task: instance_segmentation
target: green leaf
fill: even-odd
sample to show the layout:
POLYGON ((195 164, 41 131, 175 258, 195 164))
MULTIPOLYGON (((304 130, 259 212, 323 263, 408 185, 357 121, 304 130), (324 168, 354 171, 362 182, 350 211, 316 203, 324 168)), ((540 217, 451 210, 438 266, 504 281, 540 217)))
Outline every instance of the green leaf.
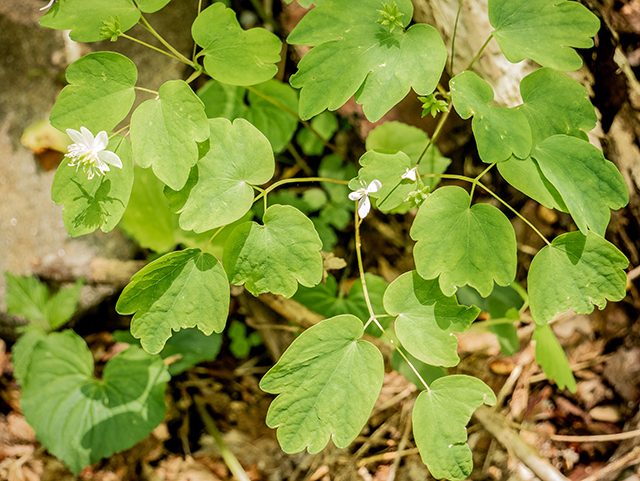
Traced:
MULTIPOLYGON (((168 371, 171 376, 175 376, 189 368, 198 364, 203 361, 210 361, 215 359, 219 353, 222 341, 222 335, 217 333, 209 335, 205 334, 197 328, 187 328, 173 333, 159 354, 162 359, 166 359, 179 355, 179 359, 168 366, 168 371)), ((139 340, 133 337, 129 331, 115 331, 112 336, 116 342, 122 342, 130 344, 139 345, 139 340)))
MULTIPOLYGON (((313 129, 326 141, 330 140, 339 128, 339 124, 335 115, 330 112, 325 111, 311 119, 310 124, 313 129)), ((310 130, 304 127, 298 134, 296 138, 297 142, 300 146, 305 155, 312 156, 322 155, 325 148, 324 143, 310 130)))
POLYGON ((467 437, 466 426, 475 410, 483 404, 492 405, 497 401, 494 392, 480 380, 469 376, 453 375, 438 379, 433 382, 429 391, 423 391, 417 398, 413 412, 413 428, 415 440, 423 461, 435 479, 462 480, 469 476, 473 467, 472 454, 466 442, 467 437))
POLYGON ((410 271, 400 276, 390 285, 384 295, 384 304, 386 311, 396 317, 395 332, 402 345, 415 357, 428 364, 448 367, 457 365, 459 361, 457 350, 458 339, 452 334, 465 332, 481 311, 475 307, 460 306, 455 297, 447 297, 441 291, 437 279, 427 280, 420 277, 416 271, 410 271))
POLYGON ((571 392, 575 393, 577 389, 576 382, 565 354, 554 333, 549 325, 540 326, 536 324, 532 339, 536 342, 535 347, 535 361, 542 367, 547 379, 555 381, 559 389, 564 389, 566 386, 571 392))
POLYGON ((47 338, 47 334, 43 329, 39 329, 31 329, 21 335, 15 344, 11 348, 11 363, 15 377, 19 385, 24 386, 28 372, 29 364, 31 360, 33 350, 39 341, 47 338))
MULTIPOLYGON (((315 6, 321 5, 325 3, 325 0, 297 0, 297 3, 301 6, 305 8, 309 8, 312 5, 317 5, 315 6)), ((293 2, 292 1, 294 0, 284 0, 284 2, 288 4, 293 2)))
POLYGON ((433 279, 439 276, 439 284, 445 296, 452 296, 458 287, 468 284, 478 290, 482 296, 488 296, 492 291, 495 283, 508 286, 515 278, 517 258, 516 254, 517 246, 514 230, 506 216, 498 209, 488 204, 470 205, 471 199, 465 190, 456 186, 447 186, 437 190, 421 205, 409 235, 418 242, 414 249, 414 257, 418 273, 425 279, 433 279))
POLYGON ((197 182, 190 191, 188 199, 180 211, 180 226, 186 230, 193 230, 198 233, 229 224, 241 218, 252 207, 254 196, 252 185, 260 185, 269 181, 274 174, 275 163, 272 149, 268 141, 257 129, 244 119, 237 119, 232 123, 225 119, 209 119, 209 124, 211 128, 210 149, 198 163, 198 175, 197 182))
POLYGON ((145 13, 152 13, 157 11, 161 9, 168 4, 172 0, 136 0, 136 3, 141 11, 145 13))
POLYGON ((57 329, 69 321, 75 312, 80 298, 80 292, 84 283, 83 280, 79 280, 72 286, 61 289, 49 298, 47 304, 47 314, 48 322, 52 329, 57 329))
MULTIPOLYGON (((345 162, 338 154, 332 154, 323 158, 319 166, 318 173, 320 177, 341 180, 349 180, 357 175, 357 170, 351 163, 345 162)), ((350 206, 353 211, 353 203, 348 200, 348 196, 351 191, 347 185, 328 182, 322 182, 321 185, 329 194, 331 200, 338 205, 350 206)))
POLYGON ((364 181, 368 186, 375 178, 382 183, 382 187, 379 191, 370 194, 370 198, 377 199, 377 208, 382 212, 387 213, 400 206, 406 200, 410 193, 418 189, 418 182, 410 179, 403 179, 402 175, 415 166, 409 157, 403 152, 392 154, 383 153, 371 150, 365 153, 359 160, 362 167, 359 172, 358 178, 352 180, 349 185, 352 190, 356 190, 361 187, 360 181, 364 181))
POLYGON ((79 130, 83 126, 93 132, 110 131, 127 116, 135 100, 135 86, 138 74, 135 64, 125 56, 112 52, 95 52, 82 57, 67 68, 66 79, 69 84, 60 93, 50 115, 50 123, 63 133, 67 129, 79 130))
POLYGON ((531 129, 534 146, 543 140, 557 134, 569 135, 588 140, 584 131, 589 131, 596 127, 597 117, 594 108, 589 99, 586 89, 579 83, 568 76, 550 68, 541 68, 526 76, 519 85, 524 104, 518 108, 525 114, 531 129))
POLYGON ((133 183, 133 167, 131 143, 124 137, 117 135, 110 139, 106 150, 113 152, 118 155, 123 164, 122 168, 111 167, 110 171, 103 176, 96 176, 90 181, 82 170, 76 170, 63 161, 59 166, 54 177, 51 194, 55 204, 64 205, 63 214, 63 219, 67 233, 73 237, 77 237, 93 232, 99 227, 104 232, 109 232, 118 224, 126 208, 130 195, 133 183))
POLYGON ((34 321, 47 322, 47 310, 48 290, 45 284, 41 283, 36 277, 32 277, 15 276, 5 271, 6 287, 6 297, 7 313, 22 316, 29 320, 34 321))
POLYGON ((626 295, 626 276, 624 270, 628 265, 628 260, 615 246, 596 234, 589 232, 586 237, 579 232, 571 232, 557 237, 550 245, 543 248, 534 258, 531 264, 528 276, 528 286, 532 316, 538 325, 544 325, 558 314, 566 311, 571 308, 578 314, 590 314, 593 310, 593 304, 603 309, 607 301, 621 301, 626 295))
POLYGON ((318 284, 322 279, 322 258, 319 251, 323 247, 310 219, 292 206, 273 205, 266 210, 263 219, 263 227, 254 222, 244 223, 237 227, 228 238, 223 257, 223 263, 232 284, 245 286, 248 291, 257 296, 262 293, 269 292, 289 298, 296 292, 298 283, 308 287, 318 284))
MULTIPOLYGON (((288 43, 316 47, 305 55, 298 65, 299 70, 290 80, 292 87, 301 88, 300 115, 305 121, 326 109, 335 110, 345 104, 353 94, 357 103, 362 105, 366 117, 373 122, 377 121, 394 106, 404 98, 412 88, 419 94, 431 94, 440 79, 447 57, 446 49, 439 33, 431 26, 424 24, 415 24, 405 31, 399 27, 390 32, 390 28, 377 22, 380 17, 381 0, 328 0, 321 5, 307 13, 288 37, 288 43)), ((399 12, 403 14, 402 24, 406 27, 412 19, 413 7, 410 0, 398 0, 399 12)))
POLYGON ((275 76, 278 70, 276 63, 280 62, 281 43, 277 36, 263 28, 256 28, 245 31, 241 28, 232 9, 226 7, 221 3, 215 3, 201 12, 192 25, 192 35, 195 42, 203 48, 196 57, 204 56, 204 68, 211 77, 221 82, 234 85, 252 85, 267 81, 275 76))
POLYGON ((249 355, 252 347, 262 344, 262 340, 260 336, 257 332, 253 332, 247 337, 246 326, 244 323, 237 321, 233 321, 229 327, 226 333, 230 340, 229 348, 232 354, 238 359, 244 359, 249 355))
POLYGON ((600 27, 599 19, 585 7, 577 2, 558 0, 489 0, 488 10, 490 23, 496 29, 492 35, 497 41, 502 51, 510 62, 517 63, 525 59, 531 59, 545 67, 550 67, 563 71, 573 71, 579 69, 582 64, 581 57, 572 49, 577 48, 585 49, 593 47, 592 37, 596 35, 600 27))
MULTIPOLYGON (((383 123, 372 130, 366 138, 366 149, 389 153, 404 152, 410 159, 413 165, 416 165, 422 153, 429 143, 429 137, 422 129, 396 121, 383 123)), ((436 146, 432 145, 424 156, 419 165, 421 175, 430 174, 443 174, 447 169, 452 160, 442 156, 436 146)), ((425 186, 433 189, 439 184, 440 178, 422 178, 425 186)))
POLYGON ((543 173, 560 193, 568 209, 581 232, 586 235, 589 229, 603 236, 610 219, 610 209, 618 209, 626 205, 629 199, 627 189, 622 176, 613 163, 605 159, 602 151, 588 142, 568 135, 555 135, 546 139, 536 146, 531 155, 535 158, 543 173))
MULTIPOLYGON (((338 287, 335 277, 329 274, 325 282, 311 288, 300 287, 293 297, 294 300, 327 318, 333 317, 342 314, 351 314, 359 318, 364 325, 370 317, 362 286, 362 282, 359 278, 354 282, 346 296, 338 292, 338 287)), ((369 295, 373 310, 376 315, 387 315, 382 301, 387 285, 383 278, 366 272, 365 278, 369 295)), ((365 332, 379 338, 383 332, 372 322, 367 328, 365 332)), ((378 320, 385 328, 389 326, 392 318, 383 318, 378 320)))
POLYGON ((64 0, 55 2, 40 20, 39 24, 44 27, 60 30, 71 30, 70 35, 71 39, 78 42, 94 42, 106 39, 101 31, 105 21, 109 22, 111 17, 118 18, 120 22, 122 33, 135 26, 140 18, 140 12, 131 0, 64 0))
POLYGON ((331 437, 337 447, 344 448, 354 440, 366 423, 381 390, 384 372, 384 363, 380 351, 367 341, 357 340, 363 336, 363 325, 359 319, 351 315, 344 315, 325 320, 302 333, 291 345, 276 364, 261 380, 260 387, 267 392, 279 395, 272 403, 267 414, 267 426, 278 428, 277 436, 282 449, 289 454, 307 449, 312 454, 319 452, 325 447, 331 437))
POLYGON ((135 338, 140 338, 142 347, 148 352, 154 354, 160 352, 172 333, 181 329, 196 327, 209 336, 212 332, 221 332, 224 328, 228 314, 230 298, 229 284, 224 270, 216 258, 198 249, 189 249, 165 255, 146 266, 132 277, 131 282, 125 288, 116 305, 116 309, 119 314, 134 314, 131 325, 131 331, 135 338))
POLYGON ((144 168, 152 167, 157 177, 174 190, 182 189, 188 179, 191 168, 199 159, 197 142, 204 142, 209 136, 210 132, 203 104, 186 82, 179 80, 165 82, 160 88, 158 98, 146 101, 136 109, 132 116, 130 135, 137 164, 144 168))
POLYGON ((22 387, 21 408, 27 421, 35 429, 37 438, 47 450, 65 462, 76 476, 86 466, 112 454, 129 448, 147 436, 164 418, 165 411, 164 394, 169 376, 165 366, 157 356, 152 356, 133 346, 112 358, 106 365, 101 380, 95 379, 93 375, 94 365, 91 353, 82 339, 71 331, 51 334, 37 344, 33 350, 26 380, 22 387))
POLYGON ((521 159, 528 157, 532 146, 532 139, 530 127, 524 114, 520 110, 495 106, 490 104, 494 99, 494 93, 492 88, 487 82, 471 71, 465 71, 450 80, 450 85, 453 104, 457 112, 464 120, 473 116, 472 128, 481 160, 487 163, 503 162, 509 159, 512 155, 521 159))

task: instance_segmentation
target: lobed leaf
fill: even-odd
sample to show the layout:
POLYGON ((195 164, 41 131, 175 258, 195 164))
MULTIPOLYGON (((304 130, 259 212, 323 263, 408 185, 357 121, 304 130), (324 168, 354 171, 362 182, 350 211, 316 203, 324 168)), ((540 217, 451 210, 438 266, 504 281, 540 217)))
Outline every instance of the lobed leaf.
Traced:
POLYGON ((459 361, 457 350, 458 340, 453 333, 464 333, 480 313, 480 308, 460 306, 455 297, 447 297, 441 291, 437 279, 425 280, 414 270, 402 275, 390 284, 384 295, 384 304, 386 311, 393 316, 397 316, 395 323, 395 332, 402 345, 416 358, 428 364, 449 367, 457 365, 459 361))
POLYGON ((278 70, 276 63, 280 62, 281 43, 277 36, 263 28, 256 28, 245 31, 241 27, 233 10, 225 7, 224 3, 214 3, 199 14, 192 26, 192 38, 202 49, 196 57, 204 56, 204 68, 211 77, 220 82, 235 85, 252 85, 267 81, 275 76, 278 70))
POLYGON ((22 385, 21 408, 28 423, 34 428, 38 439, 48 451, 60 458, 77 475, 84 467, 112 454, 129 448, 147 436, 164 418, 165 411, 164 394, 170 376, 160 358, 152 356, 133 346, 113 358, 106 364, 101 381, 93 377, 94 364, 91 353, 82 339, 71 331, 51 334, 37 343, 33 349, 25 380, 22 385))
POLYGON ((228 316, 230 297, 229 283, 225 271, 215 257, 198 249, 188 249, 168 254, 152 262, 133 276, 131 281, 125 288, 117 302, 116 309, 119 314, 134 314, 131 324, 131 332, 135 338, 140 338, 143 349, 153 354, 160 352, 175 330, 197 327, 206 335, 223 330, 228 316))
POLYGON ((7 313, 9 314, 22 316, 28 320, 35 321, 47 322, 47 309, 48 291, 47 287, 34 276, 26 277, 13 275, 5 271, 6 289, 6 299, 7 313))
POLYGON ((95 52, 82 57, 67 68, 66 79, 69 84, 61 91, 51 112, 50 123, 59 130, 73 129, 79 131, 82 125, 93 132, 110 131, 127 116, 135 100, 135 86, 138 74, 135 64, 125 56, 114 52, 95 52))
POLYGON ((199 233, 229 224, 239 219, 247 213, 253 204, 254 192, 252 185, 258 185, 268 182, 274 174, 275 166, 274 155, 268 140, 253 126, 245 119, 237 119, 232 123, 222 118, 208 120, 211 130, 210 149, 198 163, 196 175, 186 187, 188 197, 180 211, 180 226, 186 230, 193 230, 199 233))
POLYGON ((474 411, 483 404, 492 405, 496 403, 496 397, 492 390, 479 379, 473 377, 460 375, 453 375, 436 379, 431 385, 429 391, 423 391, 417 398, 413 412, 413 428, 415 440, 423 461, 435 479, 445 478, 455 481, 467 478, 471 473, 473 466, 472 454, 466 442, 467 434, 465 427, 474 411))
POLYGON ((410 232, 411 238, 417 241, 414 251, 414 257, 417 271, 424 279, 434 279, 439 276, 440 287, 445 296, 452 296, 458 287, 467 284, 478 290, 482 296, 487 296, 493 291, 494 281, 501 285, 509 285, 515 278, 517 258, 516 253, 517 247, 514 230, 506 216, 497 208, 487 204, 470 205, 471 199, 465 190, 456 186, 447 186, 437 190, 421 205, 410 232))
POLYGON ((576 381, 565 354, 554 333, 549 325, 536 325, 532 338, 536 342, 535 347, 535 360, 542 368, 547 378, 554 381, 561 390, 567 387, 571 392, 575 393, 577 389, 576 381))
POLYGON ((488 163, 504 162, 513 156, 522 159, 528 157, 532 146, 531 133, 527 119, 521 110, 495 106, 490 104, 494 99, 493 89, 487 82, 471 71, 466 71, 459 74, 449 81, 453 104, 457 112, 464 120, 473 116, 472 128, 481 160, 488 163))
POLYGON ((579 232, 571 232, 557 237, 550 245, 543 248, 533 259, 528 275, 528 286, 532 316, 538 325, 544 325, 558 314, 566 311, 571 308, 578 314, 587 314, 593 312, 593 304, 603 309, 607 300, 616 301, 623 299, 626 294, 626 277, 624 270, 628 265, 628 260, 614 245, 592 232, 586 236, 579 232))
POLYGON ((262 293, 269 292, 289 298, 296 292, 298 283, 308 287, 314 286, 322 280, 323 266, 320 251, 322 243, 310 219, 292 206, 274 205, 266 210, 263 219, 265 225, 261 226, 254 222, 248 222, 240 225, 230 235, 225 246, 223 263, 232 284, 245 286, 248 291, 257 296, 262 293))
MULTIPOLYGON (((327 109, 336 111, 355 94, 355 100, 363 106, 364 113, 369 120, 376 121, 406 96, 412 87, 418 94, 430 94, 437 85, 445 65, 447 54, 442 38, 434 28, 425 24, 415 24, 406 30, 399 28, 393 30, 376 22, 381 17, 378 11, 383 4, 378 0, 327 0, 305 15, 287 39, 289 44, 315 46, 303 58, 298 65, 299 70, 290 80, 292 87, 301 88, 300 101, 300 115, 305 121, 327 109)), ((399 11, 404 14, 401 21, 405 28, 413 16, 413 7, 410 0, 398 0, 399 11)))
POLYGON ((99 227, 104 232, 109 232, 118 224, 126 208, 131 193, 133 182, 133 167, 131 143, 124 137, 117 135, 110 139, 106 150, 113 152, 118 155, 123 164, 122 168, 111 167, 110 171, 103 176, 96 176, 90 180, 82 170, 76 170, 63 161, 58 167, 53 181, 51 193, 53 201, 60 206, 64 204, 63 213, 63 219, 67 233, 73 238, 93 232, 99 227))
POLYGON ((516 63, 528 58, 533 60, 545 67, 550 67, 563 71, 573 71, 581 68, 582 60, 573 48, 587 49, 593 46, 592 37, 596 35, 600 27, 599 19, 579 2, 559 0, 489 0, 488 6, 490 23, 496 29, 492 35, 497 41, 502 51, 510 62, 516 63))
POLYGON ((363 334, 363 323, 353 315, 342 315, 325 320, 302 333, 290 346, 274 367, 270 369, 260 382, 260 387, 267 392, 279 395, 272 403, 267 414, 267 426, 278 428, 277 436, 282 449, 289 454, 307 449, 312 454, 322 451, 331 437, 338 448, 347 447, 360 432, 366 423, 381 390, 384 372, 384 363, 380 351, 370 343, 359 339, 363 334))

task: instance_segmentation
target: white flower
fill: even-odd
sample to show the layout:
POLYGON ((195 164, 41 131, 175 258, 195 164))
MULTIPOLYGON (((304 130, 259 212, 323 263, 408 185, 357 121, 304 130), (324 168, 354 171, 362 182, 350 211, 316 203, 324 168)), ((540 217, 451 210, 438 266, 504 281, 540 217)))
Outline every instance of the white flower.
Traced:
POLYGON ((110 170, 108 164, 118 168, 122 168, 122 163, 119 157, 115 153, 104 150, 108 144, 108 137, 106 132, 102 131, 94 138, 93 134, 85 127, 81 127, 81 132, 71 129, 66 130, 67 133, 75 143, 68 146, 68 152, 65 156, 72 159, 68 166, 76 166, 76 172, 81 165, 84 172, 88 174, 89 181, 96 175, 103 175, 110 170))
POLYGON ((45 6, 39 9, 41 11, 45 10, 49 8, 54 4, 55 0, 50 0, 50 2, 45 6))
POLYGON ((417 179, 417 172, 416 174, 417 167, 413 167, 412 169, 406 168, 406 172, 400 177, 403 179, 409 179, 412 181, 416 181, 417 179))
POLYGON ((349 199, 353 201, 358 201, 357 206, 358 214, 361 219, 365 218, 369 212, 371 207, 371 203, 369 199, 369 194, 379 191, 382 186, 379 180, 373 180, 368 187, 367 183, 361 180, 360 183, 362 187, 349 194, 349 199))

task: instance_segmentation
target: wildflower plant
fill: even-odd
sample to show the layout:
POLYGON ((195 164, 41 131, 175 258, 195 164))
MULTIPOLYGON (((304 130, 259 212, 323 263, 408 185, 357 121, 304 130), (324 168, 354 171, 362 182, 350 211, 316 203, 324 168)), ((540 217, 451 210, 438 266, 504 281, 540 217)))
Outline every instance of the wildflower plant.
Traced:
POLYGON ((448 55, 440 34, 432 26, 414 22, 411 0, 297 0, 305 7, 315 4, 286 39, 289 44, 311 46, 287 84, 275 80, 283 40, 264 28, 241 29, 234 11, 217 2, 200 12, 190 31, 198 48, 192 58, 174 49, 152 26, 144 15, 162 9, 170 0, 58 0, 39 22, 45 27, 69 30, 72 39, 83 42, 137 40, 126 33, 138 22, 162 43, 161 53, 186 64, 194 73, 186 80, 168 80, 157 91, 138 84, 136 64, 116 52, 94 52, 68 66, 67 81, 50 115, 53 126, 72 135, 71 164, 60 164, 52 189, 53 200, 64 205, 63 217, 70 236, 122 226, 141 241, 167 253, 178 243, 189 248, 163 254, 135 275, 118 300, 117 312, 132 315, 131 332, 145 350, 122 356, 119 363, 147 383, 133 386, 128 378, 70 383, 66 401, 58 396, 58 379, 88 379, 92 361, 73 332, 44 335, 29 347, 35 352, 22 377, 26 417, 43 443, 75 471, 144 437, 162 417, 163 401, 157 395, 168 375, 154 359, 176 331, 194 327, 206 334, 221 333, 227 324, 231 282, 255 295, 272 293, 295 298, 333 316, 304 331, 260 382, 263 390, 276 395, 266 419, 286 452, 320 452, 331 439, 339 448, 350 445, 365 425, 382 386, 385 364, 380 350, 364 336, 372 332, 394 345, 394 364, 414 378, 421 390, 413 409, 413 434, 422 458, 435 478, 465 479, 473 467, 464 427, 477 407, 496 403, 496 395, 479 379, 465 375, 444 375, 459 363, 456 334, 466 332, 490 297, 505 290, 518 299, 495 318, 495 331, 506 350, 518 349, 514 321, 533 322, 537 361, 559 388, 577 388, 570 368, 548 322, 570 308, 581 315, 625 296, 627 258, 604 238, 611 213, 629 202, 625 184, 617 168, 589 143, 585 132, 595 127, 596 114, 583 86, 564 74, 583 65, 574 48, 591 48, 599 20, 581 4, 570 0, 489 0, 487 15, 494 30, 463 72, 450 71, 449 85, 440 84, 448 55), (432 138, 410 126, 389 122, 372 130, 357 168, 330 142, 335 122, 325 110, 336 110, 353 96, 371 122, 378 121, 412 90, 424 99, 425 110, 439 120, 432 138), (379 256, 374 247, 362 243, 361 228, 373 216, 405 212, 418 207, 410 232, 416 269, 404 273, 389 285, 365 272, 363 256, 379 256), (470 68, 493 39, 511 63, 531 58, 542 66, 521 81, 522 106, 508 108, 495 105, 493 88, 470 68), (322 231, 345 227, 354 211, 355 248, 359 278, 357 290, 343 300, 323 284, 322 231), (490 171, 542 205, 571 215, 578 229, 550 240, 481 181, 490 171), (445 173, 449 163, 434 145, 452 109, 471 123, 480 159, 487 167, 475 178, 445 173), (317 175, 275 179, 275 152, 292 151, 298 123, 333 153, 323 159, 317 175), (525 290, 516 282, 517 237, 508 216, 517 216, 547 244, 532 259, 525 290), (268 202, 289 184, 319 183, 326 191, 314 208, 322 213, 312 221, 303 211, 311 204, 292 196, 289 205, 268 202), (74 424, 72 396, 83 394, 104 407, 100 415, 74 424), (117 436, 137 415, 145 419, 125 442, 117 436), (61 421, 49 427, 42 421, 55 401, 61 421), (130 112, 137 94, 147 98, 133 113, 129 124, 113 132, 130 112), (457 297, 473 287, 478 300, 463 306, 457 297), (495 205, 475 201, 478 188, 494 197, 495 205), (190 83, 204 75, 212 79, 196 93, 190 83), (41 408, 28 408, 36 385, 41 408), (437 185, 442 178, 470 186, 437 185), (290 119, 274 130, 273 117, 290 119), (83 445, 83 450, 62 449, 62 445, 83 445), (96 435, 103 448, 91 450, 96 435), (133 188, 142 178, 146 192, 133 188), (251 212, 263 212, 256 223, 251 212))

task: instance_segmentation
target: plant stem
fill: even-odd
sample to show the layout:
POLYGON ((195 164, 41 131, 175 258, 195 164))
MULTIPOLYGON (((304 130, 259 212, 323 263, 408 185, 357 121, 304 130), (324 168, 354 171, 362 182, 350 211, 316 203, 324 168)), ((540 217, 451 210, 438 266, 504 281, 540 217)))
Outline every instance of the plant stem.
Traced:
POLYGON ((457 29, 458 25, 463 2, 463 0, 460 0, 458 9, 455 21, 453 34, 452 39, 451 59, 450 66, 450 75, 453 79, 454 75, 454 71, 453 66, 454 68, 455 48, 455 42, 457 33, 457 29))
POLYGON ((226 226, 225 224, 225 226, 221 226, 212 236, 208 241, 204 248, 201 250, 205 251, 214 239, 226 226))
POLYGON ((134 85, 134 89, 137 90, 138 90, 153 94, 154 95, 159 96, 159 92, 141 87, 135 86, 134 85))
POLYGON ((203 70, 201 69, 197 69, 189 76, 185 82, 188 84, 192 82, 200 76, 203 72, 203 70))
POLYGON ((472 183, 472 186, 470 194, 470 198, 472 199, 477 184, 484 175, 492 168, 497 164, 493 163, 490 165, 475 178, 472 183))
POLYGON ((429 149, 437 140, 444 125, 450 114, 453 102, 450 101, 446 112, 444 112, 439 121, 430 140, 418 159, 417 164, 419 164, 429 149))
MULTIPOLYGON (((192 61, 194 61, 195 63, 196 55, 197 45, 194 41, 194 44, 192 54, 192 61)), ((198 5, 196 18, 201 13, 202 7, 202 0, 198 0, 198 5)))
POLYGON ((120 133, 121 132, 131 127, 129 123, 128 125, 111 134, 109 137, 109 140, 120 133))
POLYGON ((482 46, 476 55, 472 60, 465 70, 470 70, 481 55, 493 37, 493 34, 491 34, 482 46))
POLYGON ((143 15, 141 15, 140 20, 140 24, 162 43, 168 50, 176 56, 177 60, 181 61, 186 64, 189 65, 196 70, 199 70, 198 65, 187 58, 179 52, 173 47, 159 34, 153 28, 143 15))
POLYGON ((149 44, 143 41, 136 38, 123 33, 120 36, 129 40, 133 41, 151 49, 167 56, 176 60, 180 60, 179 58, 175 56, 170 53, 149 44))
POLYGON ((313 175, 313 171, 297 151, 291 142, 289 142, 286 147, 287 149, 294 159, 297 165, 309 176, 313 175))

